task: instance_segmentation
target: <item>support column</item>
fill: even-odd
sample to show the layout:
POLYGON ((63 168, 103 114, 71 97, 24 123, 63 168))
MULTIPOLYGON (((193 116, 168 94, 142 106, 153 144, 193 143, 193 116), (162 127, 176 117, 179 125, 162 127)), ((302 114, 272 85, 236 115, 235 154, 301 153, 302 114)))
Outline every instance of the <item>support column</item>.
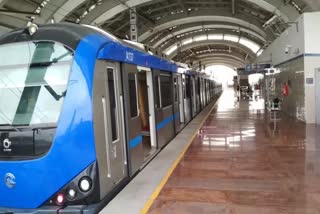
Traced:
POLYGON ((134 7, 135 8, 130 8, 130 40, 136 42, 138 41, 137 23, 137 19, 136 8, 134 7))

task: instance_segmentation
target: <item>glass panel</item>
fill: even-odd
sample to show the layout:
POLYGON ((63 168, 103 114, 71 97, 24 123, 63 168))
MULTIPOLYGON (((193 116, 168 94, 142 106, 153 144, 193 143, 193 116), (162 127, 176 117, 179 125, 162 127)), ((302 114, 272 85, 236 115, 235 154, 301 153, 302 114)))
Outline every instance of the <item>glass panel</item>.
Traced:
POLYGON ((263 52, 264 50, 262 48, 261 50, 257 52, 257 56, 260 56, 263 52))
POLYGON ((194 39, 194 41, 202 41, 207 40, 207 36, 205 35, 198 35, 200 36, 195 36, 194 39))
POLYGON ((190 83, 190 96, 193 97, 193 78, 190 77, 189 79, 190 83))
POLYGON ((172 91, 171 76, 167 75, 160 75, 161 94, 162 107, 166 107, 170 105, 172 105, 172 91))
POLYGON ((241 38, 239 42, 241 44, 242 44, 250 49, 255 53, 257 53, 259 51, 260 47, 260 46, 253 42, 247 39, 243 38, 241 38))
POLYGON ((0 125, 1 129, 0 142, 6 140, 11 142, 10 151, 5 150, 4 145, 0 143, 0 159, 14 159, 14 157, 26 158, 45 154, 50 148, 54 138, 57 124, 60 114, 66 93, 73 56, 73 52, 61 44, 54 42, 48 42, 34 41, 32 42, 23 42, 6 44, 0 46, 0 95, 1 99, 0 106, 0 125))
POLYGON ((131 118, 138 116, 137 98, 136 78, 136 75, 133 73, 129 73, 128 75, 129 91, 130 106, 131 118))
POLYGON ((116 101, 115 86, 114 69, 112 68, 107 68, 108 83, 109 95, 109 104, 110 110, 111 116, 110 114, 111 121, 111 125, 112 141, 116 141, 118 138, 118 131, 117 110, 116 101))
POLYGON ((186 99, 186 87, 185 78, 186 77, 182 76, 182 84, 183 88, 182 86, 183 99, 186 99))
POLYGON ((224 40, 235 42, 238 42, 239 40, 239 36, 229 35, 224 35, 224 40))
POLYGON ((154 87, 154 91, 155 99, 154 97, 155 101, 155 106, 156 108, 160 108, 160 103, 159 88, 159 76, 155 76, 154 79, 154 85, 153 83, 154 87))
POLYGON ((221 34, 209 34, 208 37, 209 40, 223 40, 223 35, 221 34))
POLYGON ((26 126, 52 123, 55 124, 58 120, 67 88, 67 84, 69 76, 73 55, 71 51, 62 45, 54 42, 23 42, 0 46, 0 96, 2 100, 6 100, 6 102, 1 102, 0 107, 0 125, 21 125, 26 126))
POLYGON ((164 52, 166 53, 164 54, 169 55, 173 52, 178 48, 177 45, 174 45, 172 46, 164 52))
POLYGON ((192 38, 188 38, 190 39, 186 39, 182 41, 182 44, 185 45, 191 43, 192 43, 192 38))
POLYGON ((185 80, 186 88, 186 99, 189 99, 191 96, 190 91, 191 93, 190 83, 190 79, 187 75, 185 80))
POLYGON ((174 79, 174 93, 175 91, 174 96, 174 101, 177 102, 178 102, 179 92, 178 82, 176 76, 174 79))

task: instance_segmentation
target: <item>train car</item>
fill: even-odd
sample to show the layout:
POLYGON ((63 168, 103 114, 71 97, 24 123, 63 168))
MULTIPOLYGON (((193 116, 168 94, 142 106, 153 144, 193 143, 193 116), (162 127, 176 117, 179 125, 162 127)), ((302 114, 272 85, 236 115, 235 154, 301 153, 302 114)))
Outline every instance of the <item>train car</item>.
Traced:
POLYGON ((214 91, 208 91, 206 85, 215 81, 191 72, 186 68, 119 39, 96 27, 71 24, 54 24, 37 26, 33 25, 8 33, 0 38, 0 199, 0 213, 28 212, 32 213, 97 212, 107 202, 190 121, 198 112, 215 99, 207 99, 206 93, 217 99, 222 88, 217 85, 214 91))

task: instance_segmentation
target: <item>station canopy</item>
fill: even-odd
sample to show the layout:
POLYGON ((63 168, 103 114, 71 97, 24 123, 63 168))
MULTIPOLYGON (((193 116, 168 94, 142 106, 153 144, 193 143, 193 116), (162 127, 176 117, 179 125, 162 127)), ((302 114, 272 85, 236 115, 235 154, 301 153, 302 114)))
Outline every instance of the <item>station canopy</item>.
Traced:
POLYGON ((106 30, 123 39, 130 39, 130 13, 135 13, 137 20, 137 40, 152 48, 167 54, 168 58, 197 67, 220 64, 235 68, 243 67, 254 61, 263 51, 267 47, 299 17, 302 13, 320 10, 320 1, 310 0, 0 0, 0 34, 13 29, 26 26, 31 17, 35 17, 34 22, 39 24, 65 22, 94 25, 106 30))

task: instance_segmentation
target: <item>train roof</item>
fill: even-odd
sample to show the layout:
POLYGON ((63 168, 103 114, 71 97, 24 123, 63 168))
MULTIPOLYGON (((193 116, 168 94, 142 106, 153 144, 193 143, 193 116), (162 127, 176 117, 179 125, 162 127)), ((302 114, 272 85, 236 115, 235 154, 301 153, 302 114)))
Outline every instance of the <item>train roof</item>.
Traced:
POLYGON ((185 64, 171 61, 148 51, 129 42, 119 39, 106 31, 94 26, 69 23, 57 23, 53 24, 39 25, 37 32, 31 36, 28 31, 28 27, 23 28, 12 31, 0 37, 0 45, 4 44, 27 41, 34 41, 38 40, 49 41, 56 41, 70 48, 75 51, 80 43, 85 37, 88 41, 89 36, 93 35, 104 38, 104 43, 97 50, 97 59, 101 59, 119 61, 162 70, 200 76, 204 78, 209 78, 208 76, 194 71, 185 64))
POLYGON ((10 43, 39 40, 48 41, 56 41, 76 51, 76 49, 80 42, 82 42, 84 38, 91 39, 90 35, 101 36, 105 42, 101 47, 100 45, 97 56, 98 59, 103 59, 119 61, 157 69, 170 71, 173 72, 177 72, 177 64, 154 54, 137 47, 127 42, 121 40, 109 33, 97 27, 86 25, 81 25, 70 23, 57 23, 53 24, 39 25, 37 32, 31 36, 28 31, 28 27, 12 31, 0 37, 0 45, 10 43))
POLYGON ((28 27, 23 28, 12 31, 0 37, 0 45, 8 43, 21 42, 25 41, 40 40, 50 40, 59 42, 65 45, 74 50, 75 50, 81 40, 87 35, 92 33, 92 29, 84 27, 79 25, 68 23, 61 23, 57 24, 40 25, 39 28, 35 34, 31 36, 28 32, 28 27))

